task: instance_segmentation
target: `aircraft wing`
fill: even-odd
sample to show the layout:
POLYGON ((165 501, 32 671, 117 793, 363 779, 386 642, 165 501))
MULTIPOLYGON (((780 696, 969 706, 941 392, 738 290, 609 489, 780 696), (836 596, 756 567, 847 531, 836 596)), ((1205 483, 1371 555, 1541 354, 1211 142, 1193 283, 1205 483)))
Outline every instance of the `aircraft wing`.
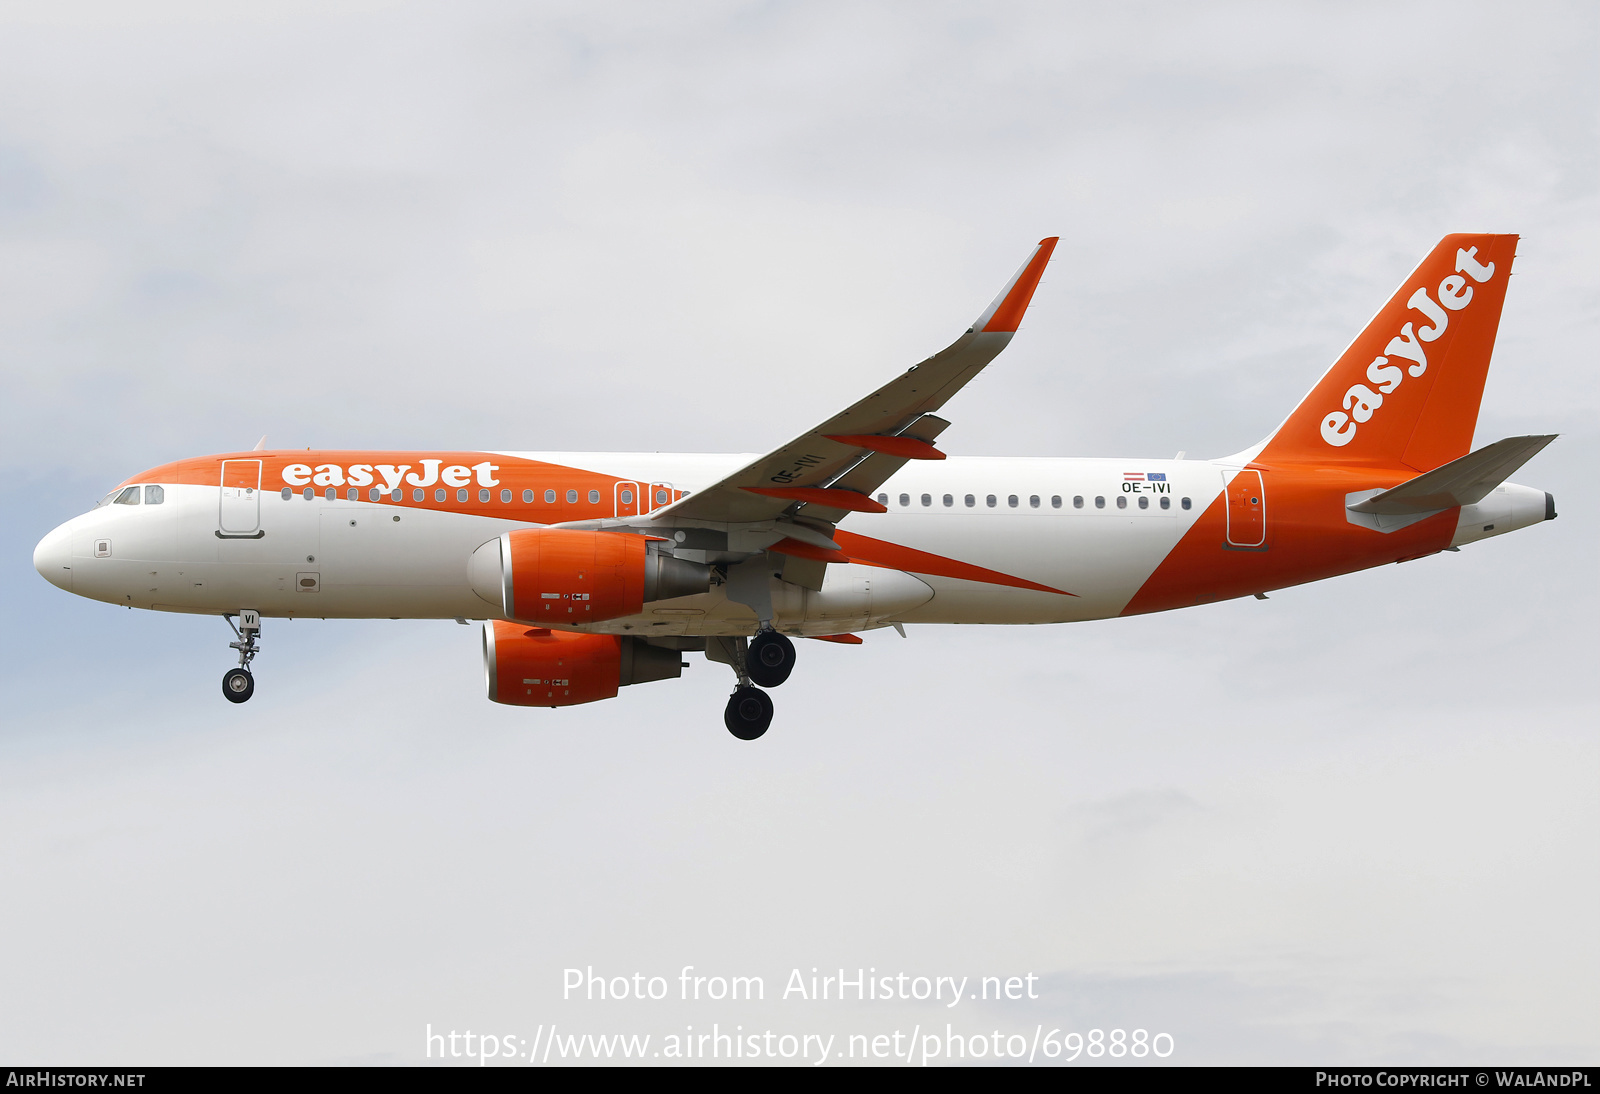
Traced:
POLYGON ((852 511, 881 512, 885 509, 869 495, 910 459, 944 459, 931 443, 949 423, 933 414, 1004 349, 1017 329, 1059 237, 1045 238, 994 301, 958 340, 835 416, 715 484, 649 514, 650 524, 742 523, 772 520, 801 507, 806 520, 832 523, 852 511))

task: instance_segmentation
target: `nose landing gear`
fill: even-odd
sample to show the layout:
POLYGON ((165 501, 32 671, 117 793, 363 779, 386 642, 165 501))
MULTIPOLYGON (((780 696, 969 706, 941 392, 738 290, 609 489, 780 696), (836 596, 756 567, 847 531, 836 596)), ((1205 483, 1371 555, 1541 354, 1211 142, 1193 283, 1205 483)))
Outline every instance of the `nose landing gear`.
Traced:
POLYGON ((239 625, 235 627, 232 616, 225 613, 223 617, 234 631, 238 640, 228 645, 238 651, 240 660, 239 666, 228 671, 223 678, 222 688, 225 698, 234 703, 243 703, 252 697, 254 689, 253 677, 248 667, 259 651, 258 640, 260 628, 259 611, 246 609, 239 612, 239 625))
POLYGON ((246 701, 253 695, 254 683, 252 674, 241 668, 235 668, 228 671, 224 676, 222 685, 224 696, 233 703, 241 703, 246 701))

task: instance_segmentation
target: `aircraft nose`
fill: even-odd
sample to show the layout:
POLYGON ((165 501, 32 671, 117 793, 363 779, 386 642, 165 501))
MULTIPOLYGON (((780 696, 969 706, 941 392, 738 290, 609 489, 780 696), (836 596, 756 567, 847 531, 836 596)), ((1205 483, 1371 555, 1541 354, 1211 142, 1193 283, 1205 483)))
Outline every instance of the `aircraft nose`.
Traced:
POLYGON ((58 527, 45 536, 35 548, 33 559, 36 570, 50 583, 66 591, 72 591, 72 579, 71 534, 69 524, 58 527))

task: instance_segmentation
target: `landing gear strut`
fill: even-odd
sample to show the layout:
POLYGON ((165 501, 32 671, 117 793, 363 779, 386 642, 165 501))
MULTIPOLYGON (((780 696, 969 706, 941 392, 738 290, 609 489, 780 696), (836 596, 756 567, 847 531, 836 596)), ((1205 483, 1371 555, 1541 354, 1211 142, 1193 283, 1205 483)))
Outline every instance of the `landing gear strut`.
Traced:
POLYGON ((239 652, 240 666, 228 671, 223 678, 222 687, 224 696, 232 703, 243 703, 252 697, 254 688, 253 676, 248 667, 259 651, 258 640, 260 625, 259 611, 246 609, 239 613, 239 625, 235 628, 231 614, 223 617, 234 631, 238 640, 228 645, 239 652))

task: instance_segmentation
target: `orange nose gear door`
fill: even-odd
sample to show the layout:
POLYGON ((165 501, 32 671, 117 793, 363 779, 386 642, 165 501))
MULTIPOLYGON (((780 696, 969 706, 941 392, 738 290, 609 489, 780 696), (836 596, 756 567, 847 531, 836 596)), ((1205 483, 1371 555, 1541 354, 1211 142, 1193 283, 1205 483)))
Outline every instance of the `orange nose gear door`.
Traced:
POLYGON ((262 460, 224 460, 221 466, 219 523, 219 534, 228 537, 257 535, 260 524, 260 483, 262 460))
POLYGON ((1260 471, 1247 469, 1237 473, 1228 484, 1226 494, 1227 528, 1227 541, 1230 546, 1246 548, 1261 548, 1266 544, 1265 495, 1260 471))

